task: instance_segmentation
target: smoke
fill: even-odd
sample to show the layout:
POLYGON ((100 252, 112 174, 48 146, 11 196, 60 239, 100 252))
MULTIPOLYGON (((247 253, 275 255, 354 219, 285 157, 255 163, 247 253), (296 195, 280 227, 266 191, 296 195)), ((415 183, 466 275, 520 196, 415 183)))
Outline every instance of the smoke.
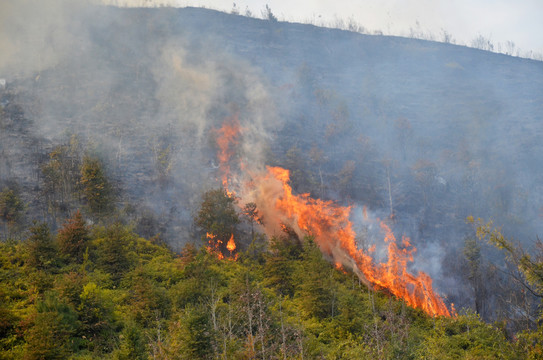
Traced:
MULTIPOLYGON (((102 156, 124 199, 154 213, 165 236, 176 247, 192 239, 191 224, 203 192, 220 184, 215 136, 225 120, 237 116, 240 127, 240 143, 233 155, 240 169, 262 174, 266 164, 290 169, 293 192, 353 206, 352 218, 361 248, 377 245, 372 255, 379 261, 386 258, 378 219, 390 218, 394 233, 410 237, 417 250, 412 270, 423 270, 433 276, 439 289, 449 290, 462 283, 456 275, 443 274, 443 263, 461 255, 461 242, 470 230, 463 219, 469 215, 492 218, 509 234, 531 240, 541 229, 542 184, 540 130, 543 73, 540 64, 448 45, 386 37, 373 37, 294 24, 274 23, 198 9, 123 9, 92 5, 84 1, 53 0, 39 1, 4 1, 0 5, 0 77, 8 80, 7 92, 14 97, 9 106, 17 103, 32 124, 27 126, 34 136, 5 141, 9 134, 2 129, 0 152, 13 166, 29 159, 17 155, 32 152, 45 153, 72 134, 77 134, 86 150, 102 156), (362 206, 367 206, 367 217, 363 216, 362 206)), ((242 194, 244 199, 256 202, 271 224, 267 235, 281 234, 281 220, 271 208, 282 192, 281 183, 270 178, 257 193, 242 194)), ((15 173, 29 194, 41 185, 35 170, 21 165, 15 173)), ((242 189, 247 178, 236 176, 233 185, 242 189)), ((346 255, 329 249, 339 259, 346 255)))
POLYGON ((3 1, 0 5, 0 43, 2 48, 0 52, 0 74, 10 74, 10 78, 17 77, 24 77, 59 64, 63 57, 79 45, 78 42, 83 31, 79 26, 80 16, 89 9, 89 2, 81 0, 76 1, 70 0, 49 0, 45 1, 31 0, 19 0, 15 1, 3 1))

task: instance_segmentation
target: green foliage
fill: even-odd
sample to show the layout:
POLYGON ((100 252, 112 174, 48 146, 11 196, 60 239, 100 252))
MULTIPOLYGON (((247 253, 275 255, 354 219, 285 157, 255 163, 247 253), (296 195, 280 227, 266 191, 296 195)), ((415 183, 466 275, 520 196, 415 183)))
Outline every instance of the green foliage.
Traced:
POLYGON ((129 251, 129 245, 136 236, 123 226, 117 223, 110 226, 106 229, 104 234, 99 234, 100 237, 93 242, 96 249, 96 264, 103 270, 111 275, 112 280, 116 283, 118 283, 124 274, 130 269, 131 265, 128 255, 129 251))
POLYGON ((60 252, 70 260, 79 263, 83 261, 84 255, 89 243, 90 238, 88 229, 82 216, 78 209, 72 218, 68 219, 58 233, 57 238, 60 252))
POLYGON ((518 267, 525 277, 527 282, 533 287, 532 291, 539 295, 537 296, 543 297, 543 245, 539 239, 536 245, 536 255, 532 256, 521 248, 517 247, 501 233, 501 230, 493 227, 493 222, 486 223, 481 219, 474 220, 473 217, 469 217, 468 221, 476 225, 477 237, 482 240, 486 239, 490 243, 496 247, 506 252, 508 259, 518 267))
POLYGON ((304 242, 304 249, 301 260, 296 268, 295 276, 297 287, 296 291, 304 315, 308 317, 315 317, 322 319, 334 315, 335 306, 335 285, 331 277, 333 271, 330 263, 323 259, 322 254, 312 238, 307 237, 304 242))
POLYGON ((220 248, 225 253, 227 253, 226 244, 231 235, 235 233, 236 226, 240 221, 235 208, 236 199, 228 194, 224 188, 210 190, 203 194, 201 207, 194 220, 195 225, 201 230, 206 233, 213 234, 216 238, 222 242, 220 248))
POLYGON ((543 303, 543 243, 538 239, 533 250, 529 253, 524 251, 521 246, 515 246, 512 242, 504 236, 499 228, 494 227, 492 222, 485 222, 481 219, 476 220, 470 216, 467 221, 475 225, 477 237, 481 240, 485 240, 499 249, 505 252, 508 261, 518 268, 520 276, 512 275, 515 279, 519 283, 540 301, 538 318, 536 322, 537 328, 533 331, 525 331, 519 334, 519 344, 527 358, 534 359, 541 358, 543 354, 543 313, 540 308, 543 303))
POLYGON ((212 358, 213 349, 212 346, 212 329, 206 309, 202 307, 197 307, 189 306, 184 309, 179 320, 173 322, 168 330, 169 336, 166 352, 171 359, 208 359, 212 358))
POLYGON ((19 195, 16 191, 12 189, 4 188, 0 193, 0 217, 10 229, 19 223, 22 217, 24 209, 24 205, 22 200, 19 195))
POLYGON ((38 302, 36 306, 37 312, 30 317, 31 325, 24 335, 26 341, 24 355, 24 359, 65 359, 71 353, 77 349, 77 342, 73 338, 79 325, 77 319, 77 313, 69 306, 59 301, 55 293, 47 292, 45 296, 44 300, 38 302))
MULTIPOLYGON (((494 359, 541 358, 541 329, 518 333, 515 342, 506 337, 504 327, 485 324, 473 313, 455 318, 431 318, 393 298, 367 288, 354 274, 337 271, 324 257, 311 237, 301 240, 286 226, 282 235, 271 240, 269 251, 259 256, 241 253, 237 261, 230 259, 219 260, 217 254, 188 244, 179 256, 164 247, 138 237, 127 226, 116 224, 107 227, 93 226, 88 228, 77 213, 57 234, 62 254, 78 261, 59 261, 54 240, 45 224, 37 224, 30 229, 31 236, 23 243, 0 243, 0 359, 15 359, 213 359, 218 358, 241 359, 259 358, 274 359, 419 359, 494 359), (67 246, 84 236, 86 248, 67 246)), ((477 247, 467 242, 465 254, 477 270, 477 247)), ((224 192, 219 198, 224 202, 224 192)))
POLYGON ((101 288, 93 282, 89 282, 84 287, 80 295, 80 303, 77 309, 81 323, 80 333, 82 338, 86 340, 86 347, 90 350, 96 352, 110 352, 113 348, 114 342, 118 336, 117 332, 118 326, 115 314, 114 298, 112 292, 101 288))
POLYGON ((110 214, 113 209, 113 195, 111 186, 107 178, 102 164, 100 160, 93 157, 85 156, 81 168, 81 183, 83 187, 83 191, 90 213, 94 215, 95 217, 100 218, 110 214))
POLYGON ((36 269, 43 270, 47 270, 55 265, 57 254, 57 248, 50 233, 48 225, 44 223, 35 223, 30 229, 31 236, 26 241, 28 252, 27 264, 36 269))
POLYGON ((503 333, 494 328, 490 325, 483 323, 476 314, 466 314, 454 319, 441 318, 436 320, 436 324, 434 328, 426 337, 418 353, 419 357, 425 359, 517 359, 523 358, 514 350, 516 350, 506 339, 503 333))
POLYGON ((120 344, 119 349, 114 352, 113 357, 116 360, 143 360, 148 359, 147 351, 144 340, 145 342, 144 335, 142 329, 137 324, 129 323, 123 330, 120 336, 121 340, 120 344))

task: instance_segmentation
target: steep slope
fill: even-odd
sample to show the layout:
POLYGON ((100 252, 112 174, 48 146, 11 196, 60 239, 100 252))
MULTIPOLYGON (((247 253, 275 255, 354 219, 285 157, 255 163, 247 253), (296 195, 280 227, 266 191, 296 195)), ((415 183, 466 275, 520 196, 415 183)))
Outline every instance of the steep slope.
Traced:
MULTIPOLYGON (((463 220, 469 215, 494 218, 509 233, 528 242, 542 231, 540 217, 543 201, 541 147, 543 104, 543 63, 451 45, 403 38, 365 35, 305 25, 264 21, 202 9, 122 9, 102 7, 74 16, 82 22, 72 29, 69 24, 61 31, 76 31, 69 46, 62 49, 54 66, 39 68, 29 75, 1 74, 9 83, 2 92, 4 116, 3 125, 0 153, 4 164, 19 164, 17 171, 1 170, 2 185, 19 183, 29 206, 27 217, 54 220, 49 207, 39 197, 45 187, 38 169, 49 160, 47 155, 56 144, 67 142, 71 134, 77 134, 86 150, 103 158, 120 194, 119 203, 133 203, 157 216, 163 233, 177 248, 192 238, 192 214, 197 208, 201 192, 219 184, 213 130, 220 127, 224 119, 239 112, 241 125, 251 130, 237 151, 248 155, 251 162, 291 168, 293 190, 356 205, 355 216, 361 217, 364 204, 376 218, 394 218, 394 232, 410 236, 418 249, 414 268, 428 272, 456 303, 468 305, 454 295, 468 291, 457 273, 442 275, 443 262, 460 255, 464 237, 470 230, 463 220), (18 105, 23 113, 18 115, 9 108, 18 105), (26 166, 32 154, 37 166, 26 166)), ((70 207, 58 211, 66 216, 70 207)))

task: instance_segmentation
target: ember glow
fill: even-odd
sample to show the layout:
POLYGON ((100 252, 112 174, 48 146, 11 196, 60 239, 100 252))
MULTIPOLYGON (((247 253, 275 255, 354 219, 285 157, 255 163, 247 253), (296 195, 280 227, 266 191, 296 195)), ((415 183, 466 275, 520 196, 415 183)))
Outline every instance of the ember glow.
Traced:
MULTIPOLYGON (((240 189, 235 189, 242 203, 254 202, 267 220, 263 228, 269 237, 278 233, 285 224, 292 228, 301 237, 311 235, 321 250, 335 265, 339 269, 352 269, 365 284, 379 290, 386 291, 403 300, 410 306, 421 309, 432 316, 454 316, 455 312, 448 309, 439 295, 433 291, 431 277, 422 271, 412 275, 407 269, 407 264, 413 261, 413 254, 417 249, 411 245, 409 238, 403 236, 399 244, 388 224, 383 221, 379 223, 384 242, 388 251, 386 262, 380 263, 375 261, 371 255, 376 247, 372 246, 368 252, 358 248, 355 232, 350 218, 352 207, 339 205, 333 202, 310 198, 309 194, 293 194, 290 182, 289 170, 278 167, 266 167, 266 169, 247 171, 242 174, 246 179, 240 189)), ((224 164, 220 169, 228 169, 228 173, 223 173, 223 184, 228 185, 230 167, 224 164)), ((231 159, 219 153, 219 159, 231 159)), ((368 217, 365 207, 363 213, 366 221, 368 217)), ((221 151, 229 146, 219 145, 221 151)), ((226 129, 235 129, 225 124, 226 129)))

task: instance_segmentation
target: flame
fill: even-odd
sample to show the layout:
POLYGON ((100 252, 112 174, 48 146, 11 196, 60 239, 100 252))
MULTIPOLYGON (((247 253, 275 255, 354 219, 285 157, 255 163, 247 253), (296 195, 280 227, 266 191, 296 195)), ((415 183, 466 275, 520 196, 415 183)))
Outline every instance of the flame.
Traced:
MULTIPOLYGON (((432 316, 448 316, 455 315, 454 307, 449 311, 440 296, 433 291, 431 277, 422 271, 412 275, 407 269, 407 264, 413 261, 413 254, 417 249, 411 245, 409 237, 402 237, 400 246, 391 229, 383 220, 379 224, 388 252, 387 262, 377 263, 370 254, 376 250, 374 245, 367 251, 358 248, 355 231, 350 220, 351 206, 340 206, 334 202, 311 198, 308 194, 293 194, 290 182, 289 170, 278 167, 267 167, 260 171, 247 171, 247 163, 240 167, 248 179, 240 191, 241 203, 255 202, 266 220, 264 230, 269 236, 277 233, 283 225, 290 227, 300 236, 308 234, 313 237, 323 253, 332 259, 338 269, 350 268, 368 285, 380 290, 385 290, 402 299, 410 306, 421 309, 432 316)), ((233 148, 239 143, 240 126, 237 114, 227 120, 218 132, 219 159, 223 185, 228 192, 231 171, 229 162, 234 152, 233 148)), ((227 245, 228 250, 233 251, 235 246, 233 235, 227 245), (234 247, 230 250, 230 241, 234 247)), ((363 207, 363 216, 367 220, 367 209, 363 207)))
POLYGON ((226 247, 230 252, 231 253, 236 249, 236 245, 234 239, 234 235, 232 234, 229 241, 228 242, 226 246, 226 247))
POLYGON ((230 197, 233 193, 229 191, 228 185, 228 181, 231 172, 229 163, 231 158, 235 152, 235 146, 239 144, 240 126, 238 115, 237 113, 225 120, 222 127, 216 130, 217 136, 216 140, 219 150, 217 155, 219 162, 219 169, 222 176, 222 184, 230 197))
MULTIPOLYGON (((300 235, 308 234, 313 235, 322 252, 334 259, 335 263, 350 267, 369 285, 379 289, 385 289, 411 306, 420 309, 433 316, 452 316, 440 296, 435 293, 432 287, 432 280, 424 271, 414 275, 407 271, 407 263, 413 261, 413 254, 416 250, 410 243, 409 238, 403 236, 400 246, 389 226, 384 222, 380 222, 380 228, 384 235, 384 240, 388 248, 388 258, 386 263, 376 263, 368 252, 358 249, 355 232, 350 218, 351 206, 340 206, 333 202, 314 199, 307 194, 294 195, 289 184, 289 171, 279 167, 267 167, 267 172, 253 179, 253 184, 259 184, 250 194, 263 212, 265 217, 279 220, 278 224, 289 224, 300 235), (274 203, 270 207, 269 202, 274 203)), ((266 231, 271 234, 276 231, 268 225, 266 231)))
POLYGON ((206 233, 206 238, 208 238, 208 246, 206 247, 207 251, 211 254, 215 254, 218 258, 222 260, 224 257, 220 249, 220 245, 223 244, 221 240, 216 238, 216 235, 215 235, 211 233, 206 233))

